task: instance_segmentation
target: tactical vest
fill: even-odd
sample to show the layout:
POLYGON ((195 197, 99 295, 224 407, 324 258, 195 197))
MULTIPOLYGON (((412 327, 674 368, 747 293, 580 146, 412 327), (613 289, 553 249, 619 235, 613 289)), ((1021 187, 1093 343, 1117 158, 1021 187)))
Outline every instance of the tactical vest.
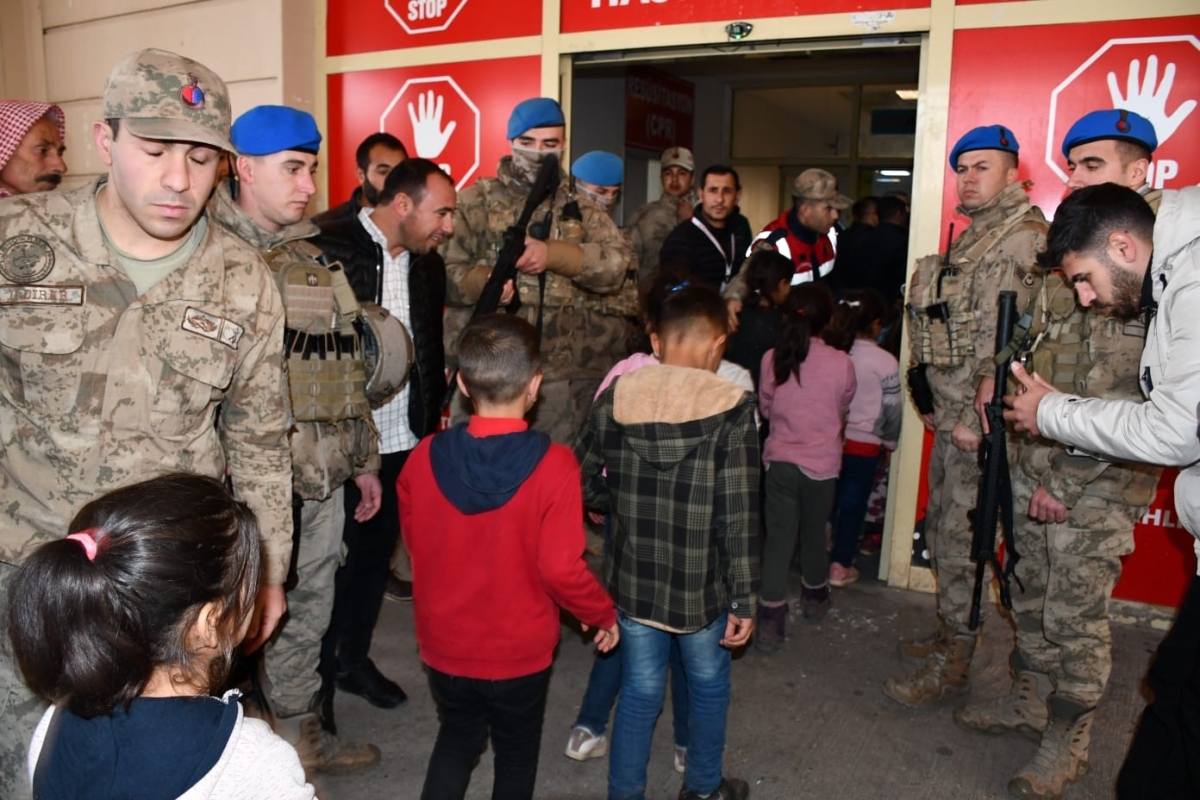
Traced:
MULTIPOLYGON (((954 243, 945 258, 932 254, 917 261, 908 310, 917 362, 941 368, 960 366, 974 351, 974 343, 982 327, 974 307, 973 285, 975 266, 1008 233, 1027 228, 1045 231, 1046 223, 1023 214, 1014 220, 987 232, 965 250, 954 252, 954 243)), ((1018 276, 1031 287, 1037 278, 1030 272, 1018 276)))
POLYGON ((360 314, 360 307, 339 264, 327 267, 317 262, 321 251, 306 242, 294 242, 267 252, 264 257, 277 280, 286 314, 285 341, 288 381, 294 417, 297 422, 336 422, 369 416, 370 408, 367 401, 363 343, 354 323, 360 314), (293 253, 299 249, 307 258, 298 261, 293 253))
POLYGON ((1086 391, 1087 378, 1093 363, 1089 345, 1090 325, 1097 323, 1077 305, 1073 287, 1057 276, 1048 276, 1034 297, 1033 320, 1028 348, 1020 355, 1027 369, 1038 374, 1061 391, 1074 394, 1086 391))

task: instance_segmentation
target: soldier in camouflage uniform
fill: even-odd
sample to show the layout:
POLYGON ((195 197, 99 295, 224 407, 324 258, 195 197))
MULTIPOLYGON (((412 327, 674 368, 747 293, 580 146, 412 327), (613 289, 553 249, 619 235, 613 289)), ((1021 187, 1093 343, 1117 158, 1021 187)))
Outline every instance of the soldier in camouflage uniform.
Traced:
POLYGON ((991 397, 999 291, 1012 290, 1018 292, 1018 307, 1023 309, 1041 281, 1036 272, 1036 256, 1044 245, 1047 226, 1041 211, 1031 205, 1017 174, 1018 144, 1010 129, 995 125, 970 130, 953 148, 949 163, 956 171, 960 213, 972 219, 968 230, 950 245, 947 257, 929 256, 918 262, 908 295, 914 363, 925 365, 935 411, 924 415, 925 424, 935 435, 928 473, 929 498, 926 516, 926 531, 937 582, 939 629, 931 638, 902 644, 902 652, 924 659, 920 668, 909 677, 888 680, 883 690, 896 701, 909 706, 930 706, 964 690, 977 637, 967 626, 975 569, 970 557, 972 533, 967 513, 975 507, 980 473, 977 457, 983 431, 975 409, 976 397, 991 397))
MULTIPOLYGON (((102 96, 103 122, 94 127, 94 143, 110 174, 74 191, 30 194, 0 202, 0 598, 4 598, 17 566, 39 543, 62 536, 74 511, 97 495, 163 471, 186 470, 224 479, 227 469, 235 492, 257 515, 264 542, 264 587, 258 599, 263 614, 249 645, 253 648, 270 634, 285 608, 283 588, 291 549, 291 472, 287 438, 290 418, 282 387, 284 311, 271 275, 255 249, 208 220, 204 212, 229 135, 230 109, 226 88, 218 76, 197 62, 164 51, 146 50, 127 56, 112 70, 102 96)), ((18 679, 6 636, 0 644, 0 797, 26 797, 30 784, 23 760, 34 725, 44 706, 18 679)))
POLYGON ((679 223, 691 218, 695 206, 700 202, 698 194, 693 188, 695 162, 691 151, 686 148, 672 147, 663 152, 661 160, 662 193, 658 199, 640 206, 627 218, 625 229, 629 232, 637 259, 639 284, 647 286, 658 272, 661 249, 667 237, 679 223))
MULTIPOLYGON (((585 417, 597 387, 607 371, 603 349, 593 351, 594 344, 613 340, 615 320, 590 308, 585 301, 589 296, 616 294, 622 287, 632 256, 631 246, 609 216, 590 205, 580 205, 578 215, 574 214, 572 194, 564 178, 548 209, 552 211, 551 236, 545 243, 528 237, 515 284, 522 317, 535 324, 542 315, 541 352, 544 375, 540 399, 532 414, 532 426, 549 434, 553 440, 569 444, 585 417), (544 274, 544 296, 538 288, 544 274)), ((565 125, 559 104, 545 97, 520 102, 509 119, 508 134, 513 152, 499 161, 496 178, 484 178, 459 194, 455 220, 455 234, 446 247, 447 307, 444 326, 447 360, 452 363, 455 345, 489 276, 503 242, 503 234, 521 212, 541 161, 550 153, 561 155, 565 125)), ((451 413, 456 419, 466 415, 466 406, 459 394, 451 413)), ((545 209, 540 209, 534 220, 540 220, 545 209)))
MULTIPOLYGON (((1021 558, 1019 572, 1026 591, 1013 594, 1013 610, 1018 635, 1010 661, 1015 676, 1009 695, 969 704, 955 711, 955 720, 965 728, 993 733, 1015 729, 1042 740, 1036 756, 1009 783, 1010 792, 1021 798, 1055 798, 1086 769, 1092 721, 1113 665, 1107 604, 1121 571, 1121 557, 1133 552, 1133 528, 1155 495, 1162 469, 1140 464, 1116 464, 1072 454, 1060 444, 1044 439, 1022 441, 1018 466, 1013 475, 1014 501, 1021 558)), ((1141 321, 1125 322, 1085 311, 1076 305, 1074 290, 1060 275, 1049 274, 1037 299, 1031 333, 1033 370, 1061 391, 1084 397, 1142 400, 1138 372, 1146 329, 1141 321)), ((1109 182, 1143 190, 1148 166, 1158 139, 1150 122, 1131 112, 1105 110, 1086 115, 1069 130, 1062 147, 1072 173, 1069 189, 1109 182)))
POLYGON ((299 528, 296 534, 296 583, 288 591, 289 615, 266 650, 264 661, 276 731, 296 748, 306 770, 352 773, 374 766, 381 756, 377 747, 342 740, 323 729, 316 711, 321 680, 318 670, 322 638, 328 629, 334 601, 334 580, 342 556, 344 516, 343 484, 352 478, 363 495, 356 514, 367 520, 378 511, 381 497, 377 436, 364 390, 365 372, 362 348, 353 323, 359 307, 344 276, 321 265, 322 252, 306 240, 319 234, 318 226, 304 217, 307 202, 316 191, 313 180, 321 138, 315 120, 306 112, 282 106, 256 106, 233 123, 231 140, 238 153, 230 181, 220 183, 211 205, 214 219, 262 253, 280 285, 288 325, 285 332, 295 425, 291 437, 293 492, 299 503, 299 528), (315 346, 333 335, 355 344, 345 350, 315 346), (329 370, 314 374, 309 368, 329 370))

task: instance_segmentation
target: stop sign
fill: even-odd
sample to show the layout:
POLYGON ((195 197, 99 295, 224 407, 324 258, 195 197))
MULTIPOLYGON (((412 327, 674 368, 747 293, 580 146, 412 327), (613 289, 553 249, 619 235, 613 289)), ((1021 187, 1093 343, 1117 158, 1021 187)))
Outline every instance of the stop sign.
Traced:
POLYGON ((446 30, 469 0, 384 0, 385 7, 391 16, 410 34, 427 33, 446 30))
POLYGON ((379 121, 379 130, 391 132, 403 141, 412 143, 416 156, 434 161, 455 180, 456 188, 461 190, 478 169, 480 161, 480 113, 478 107, 449 75, 406 80, 383 111, 379 121))
POLYGON ((1051 93, 1045 162, 1065 182, 1068 178, 1066 161, 1061 152, 1061 143, 1070 126, 1086 113, 1100 109, 1121 108, 1141 114, 1154 124, 1159 142, 1151 167, 1150 182, 1156 188, 1174 188, 1200 183, 1200 154, 1196 153, 1194 143, 1200 140, 1200 113, 1196 109, 1200 94, 1200 40, 1190 34, 1110 39, 1061 82, 1051 93))

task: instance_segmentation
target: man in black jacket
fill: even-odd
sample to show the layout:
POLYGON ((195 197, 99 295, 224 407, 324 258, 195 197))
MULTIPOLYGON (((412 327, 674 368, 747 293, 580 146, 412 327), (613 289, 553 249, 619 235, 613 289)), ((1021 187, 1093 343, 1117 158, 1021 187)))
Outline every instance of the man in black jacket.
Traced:
POLYGON ((735 169, 722 165, 714 165, 705 169, 701 178, 701 200, 692 218, 679 224, 668 236, 661 251, 660 267, 682 269, 691 279, 720 289, 738 273, 750 243, 750 226, 737 223, 740 216, 737 210, 741 191, 740 179, 735 169))
POLYGON ((313 241, 331 261, 340 261, 358 299, 383 305, 403 323, 412 336, 416 357, 408 384, 390 401, 373 412, 380 436, 382 498, 379 513, 367 521, 354 518, 359 496, 352 482, 345 485, 346 524, 343 538, 348 551, 337 577, 333 617, 322 651, 322 673, 325 680, 323 719, 332 728, 332 685, 362 696, 377 707, 392 708, 407 700, 402 688, 379 672, 369 657, 372 634, 380 609, 389 572, 389 561, 400 537, 396 480, 409 454, 421 438, 437 430, 445 391, 442 315, 445 302, 446 276, 444 262, 435 249, 453 234, 456 193, 451 179, 432 161, 411 158, 395 166, 388 174, 375 207, 326 223, 313 241))

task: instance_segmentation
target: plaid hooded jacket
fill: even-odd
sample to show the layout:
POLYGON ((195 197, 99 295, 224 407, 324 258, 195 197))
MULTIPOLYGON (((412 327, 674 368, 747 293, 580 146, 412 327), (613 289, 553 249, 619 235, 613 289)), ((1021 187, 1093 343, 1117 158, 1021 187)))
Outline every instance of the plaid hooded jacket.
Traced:
POLYGON ((754 617, 760 578, 759 543, 759 451, 752 396, 739 387, 705 371, 667 365, 634 371, 620 377, 597 398, 574 447, 581 466, 585 504, 612 515, 612 552, 607 564, 606 582, 618 608, 630 618, 675 631, 690 632, 706 627, 725 611, 742 618, 754 617))

